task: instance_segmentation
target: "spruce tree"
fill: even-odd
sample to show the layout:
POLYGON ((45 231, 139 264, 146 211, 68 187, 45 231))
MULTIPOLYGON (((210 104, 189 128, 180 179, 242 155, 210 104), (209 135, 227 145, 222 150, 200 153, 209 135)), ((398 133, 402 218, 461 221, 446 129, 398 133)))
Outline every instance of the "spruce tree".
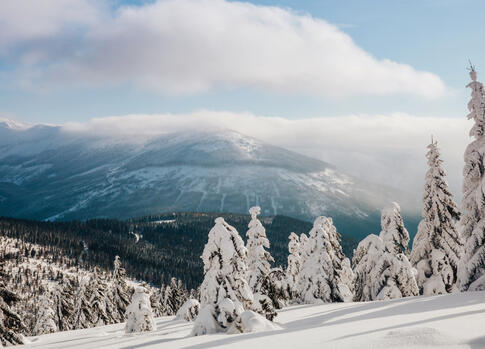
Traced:
POLYGON ((27 330, 21 318, 11 307, 21 299, 17 294, 9 290, 6 286, 6 281, 9 277, 5 270, 5 262, 1 260, 0 265, 0 341, 3 347, 4 346, 23 344, 23 337, 21 333, 27 330))
POLYGON ((131 291, 126 282, 126 272, 124 268, 122 268, 120 258, 119 256, 115 256, 111 290, 112 302, 115 308, 115 312, 116 322, 123 322, 125 318, 126 309, 130 302, 131 291))
POLYGON ((36 319, 37 319, 33 332, 34 335, 39 335, 53 333, 57 331, 57 327, 55 321, 55 313, 53 309, 53 305, 51 300, 51 296, 46 287, 40 298, 39 304, 39 308, 36 319))
POLYGON ((91 327, 95 325, 94 320, 93 308, 91 303, 90 296, 90 290, 88 289, 89 279, 89 275, 80 275, 74 301, 74 307, 72 317, 72 329, 82 329, 91 327))
POLYGON ((288 245, 289 254, 288 258, 286 274, 288 282, 289 290, 291 299, 296 299, 299 297, 298 292, 298 281, 301 265, 301 259, 300 240, 298 235, 293 232, 289 236, 290 241, 288 245))
POLYGON ((466 86, 472 90, 471 99, 468 105, 469 113, 467 118, 475 121, 469 135, 475 139, 467 147, 464 155, 465 163, 463 171, 462 202, 462 208, 463 214, 460 221, 462 237, 464 244, 463 254, 458 267, 458 282, 460 289, 474 291, 485 290, 485 187, 484 183, 485 179, 484 157, 485 153, 485 92, 483 84, 477 81, 477 73, 472 65, 470 75, 472 81, 466 86))
POLYGON ((403 223, 399 207, 395 202, 390 207, 383 210, 381 221, 382 230, 379 236, 372 234, 360 242, 354 253, 353 261, 354 283, 354 301, 362 301, 383 300, 418 295, 419 291, 412 266, 405 253, 409 237, 403 223))
POLYGON ((90 279, 89 285, 90 297, 90 302, 92 309, 92 321, 94 326, 98 326, 115 323, 115 320, 113 314, 114 310, 114 306, 111 299, 108 296, 108 286, 106 282, 98 268, 95 269, 90 279))
POLYGON ((327 302, 343 302, 352 300, 352 286, 347 278, 348 271, 342 268, 346 268, 346 263, 342 264, 345 259, 340 243, 340 235, 333 224, 332 218, 322 217, 317 218, 314 223, 313 229, 309 233, 310 237, 305 246, 307 256, 302 265, 300 274, 299 289, 302 301, 306 303, 327 302))
POLYGON ((204 265, 204 279, 200 288, 201 300, 201 311, 195 322, 192 335, 200 335, 210 333, 227 331, 238 319, 239 315, 246 309, 250 308, 254 296, 246 280, 247 270, 247 250, 236 229, 225 222, 223 218, 219 217, 215 221, 215 226, 210 230, 207 243, 204 248, 202 258, 204 265))
POLYGON ((65 275, 60 275, 58 282, 54 290, 55 316, 56 324, 60 332, 72 329, 72 317, 74 313, 74 301, 76 286, 77 288, 76 281, 72 278, 65 275))
POLYGON ((427 156, 429 169, 426 174, 423 201, 423 218, 418 227, 418 231, 413 243, 410 259, 413 266, 418 272, 416 279, 421 294, 427 295, 449 293, 455 290, 455 283, 457 279, 457 270, 462 248, 460 236, 455 225, 455 220, 459 220, 460 214, 449 190, 436 141, 432 141, 428 146, 427 156))
POLYGON ((125 326, 125 333, 132 333, 152 331, 156 329, 156 327, 150 303, 149 294, 148 290, 145 287, 139 286, 135 289, 130 305, 127 307, 126 316, 127 318, 125 326))
POLYGON ((256 206, 250 208, 249 212, 252 217, 248 225, 249 229, 246 234, 248 239, 246 245, 247 249, 248 281, 254 296, 253 309, 258 312, 264 315, 271 320, 276 316, 276 314, 272 300, 268 296, 268 295, 262 287, 264 280, 266 284, 266 290, 274 287, 268 284, 272 279, 267 277, 271 270, 271 264, 274 260, 270 253, 266 249, 270 248, 269 240, 267 239, 265 229, 257 217, 261 211, 260 207, 256 206))
POLYGON ((409 247, 410 237, 408 232, 404 225, 401 213, 400 206, 396 203, 392 201, 391 205, 383 210, 381 218, 381 226, 382 230, 380 235, 388 249, 396 255, 400 253, 407 255, 409 251, 409 247))

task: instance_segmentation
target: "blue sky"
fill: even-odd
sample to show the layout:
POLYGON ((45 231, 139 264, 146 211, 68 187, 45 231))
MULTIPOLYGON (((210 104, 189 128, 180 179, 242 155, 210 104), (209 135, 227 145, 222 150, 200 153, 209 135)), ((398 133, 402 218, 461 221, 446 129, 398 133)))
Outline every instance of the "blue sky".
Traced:
MULTIPOLYGON (((356 93, 335 98, 324 94, 315 95, 306 91, 283 91, 247 84, 231 83, 229 87, 214 86, 206 90, 179 94, 174 94, 133 85, 130 80, 105 82, 101 79, 87 86, 54 82, 50 82, 48 87, 43 86, 43 76, 26 84, 17 82, 28 76, 36 76, 46 64, 42 61, 26 74, 17 53, 46 43, 56 49, 62 48, 64 38, 58 33, 49 34, 45 39, 30 38, 19 43, 14 38, 0 56, 0 113, 25 121, 62 123, 68 121, 82 121, 97 117, 135 113, 187 113, 199 109, 236 111, 247 111, 260 115, 280 116, 292 119, 354 114, 386 114, 397 112, 426 116, 465 117, 465 105, 469 95, 464 87, 468 80, 466 66, 468 57, 480 68, 485 65, 484 41, 482 26, 485 1, 346 1, 304 1, 272 1, 252 1, 258 5, 279 7, 292 10, 298 15, 308 14, 337 26, 340 31, 349 35, 357 46, 378 60, 386 59, 409 65, 416 70, 430 72, 439 77, 447 88, 447 92, 436 98, 425 98, 407 93, 380 94, 356 93)), ((116 16, 119 9, 124 6, 145 6, 153 1, 111 1, 111 11, 104 8, 105 15, 116 16)), ((76 17, 73 22, 62 23, 62 30, 76 30, 80 20, 76 17)), ((30 22, 39 20, 40 15, 23 19, 30 22)), ((57 1, 49 1, 51 7, 59 6, 57 1)), ((190 27, 191 18, 187 16, 185 25, 190 27)), ((2 14, 10 16, 6 7, 2 14)))

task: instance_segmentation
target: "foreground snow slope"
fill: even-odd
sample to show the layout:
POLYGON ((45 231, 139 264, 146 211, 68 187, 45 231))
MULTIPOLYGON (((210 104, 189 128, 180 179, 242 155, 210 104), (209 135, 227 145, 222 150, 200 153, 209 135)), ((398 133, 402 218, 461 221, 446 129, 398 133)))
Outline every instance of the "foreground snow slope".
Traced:
POLYGON ((362 348, 427 348, 431 347, 462 348, 485 348, 485 292, 472 292, 460 294, 430 297, 414 297, 389 301, 362 303, 348 303, 295 306, 282 310, 276 319, 282 329, 273 331, 236 335, 209 335, 197 337, 188 337, 192 324, 169 317, 157 318, 158 331, 136 335, 124 335, 123 325, 115 325, 28 338, 31 342, 26 348, 138 348, 209 348, 220 347, 243 348, 362 348))

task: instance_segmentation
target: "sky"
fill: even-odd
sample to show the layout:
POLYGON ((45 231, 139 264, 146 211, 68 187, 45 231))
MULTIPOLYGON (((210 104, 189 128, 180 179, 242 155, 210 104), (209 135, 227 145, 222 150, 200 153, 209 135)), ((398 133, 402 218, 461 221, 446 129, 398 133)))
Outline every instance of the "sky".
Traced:
POLYGON ((466 104, 469 99, 467 66, 469 58, 480 73, 485 61, 482 15, 485 11, 485 1, 457 0, 356 1, 344 0, 264 0, 243 2, 219 0, 125 0, 121 1, 67 0, 5 0, 0 3, 0 116, 26 122, 60 124, 96 124, 100 119, 113 120, 120 124, 137 114, 147 128, 158 115, 166 124, 173 122, 188 128, 198 126, 193 117, 202 116, 205 123, 218 122, 270 142, 331 162, 354 174, 360 174, 367 179, 415 190, 421 182, 425 168, 425 147, 431 134, 442 135, 443 155, 449 169, 452 188, 458 194, 463 152, 467 142, 466 104), (298 125, 298 137, 282 125, 298 125))

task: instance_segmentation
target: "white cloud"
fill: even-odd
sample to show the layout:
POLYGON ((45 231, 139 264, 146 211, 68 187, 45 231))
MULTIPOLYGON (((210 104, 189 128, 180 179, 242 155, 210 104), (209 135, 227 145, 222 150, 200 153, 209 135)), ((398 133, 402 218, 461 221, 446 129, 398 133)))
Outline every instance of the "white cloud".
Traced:
POLYGON ((411 192, 416 198, 420 198, 426 166, 425 153, 432 134, 438 139, 452 191, 459 197, 464 150, 469 141, 468 132, 471 125, 465 118, 421 117, 403 114, 381 115, 359 115, 292 120, 276 117, 257 116, 247 113, 201 111, 196 113, 174 115, 170 114, 158 115, 133 115, 95 119, 83 124, 65 124, 64 129, 69 132, 86 132, 90 134, 121 136, 125 139, 143 140, 162 133, 219 128, 229 128, 279 146, 332 163, 342 170, 371 182, 387 184, 411 192))
POLYGON ((6 56, 21 62, 14 74, 22 85, 77 86, 131 85, 140 88, 167 94, 192 94, 217 89, 244 87, 283 93, 307 94, 328 97, 342 97, 354 95, 373 95, 406 94, 428 97, 442 97, 446 89, 439 77, 431 73, 417 70, 410 66, 385 59, 379 60, 357 46, 348 35, 326 21, 280 8, 219 0, 163 0, 137 7, 122 7, 114 13, 90 0, 47 0, 36 5, 26 0, 4 0, 0 5, 0 43, 8 43, 6 56))

